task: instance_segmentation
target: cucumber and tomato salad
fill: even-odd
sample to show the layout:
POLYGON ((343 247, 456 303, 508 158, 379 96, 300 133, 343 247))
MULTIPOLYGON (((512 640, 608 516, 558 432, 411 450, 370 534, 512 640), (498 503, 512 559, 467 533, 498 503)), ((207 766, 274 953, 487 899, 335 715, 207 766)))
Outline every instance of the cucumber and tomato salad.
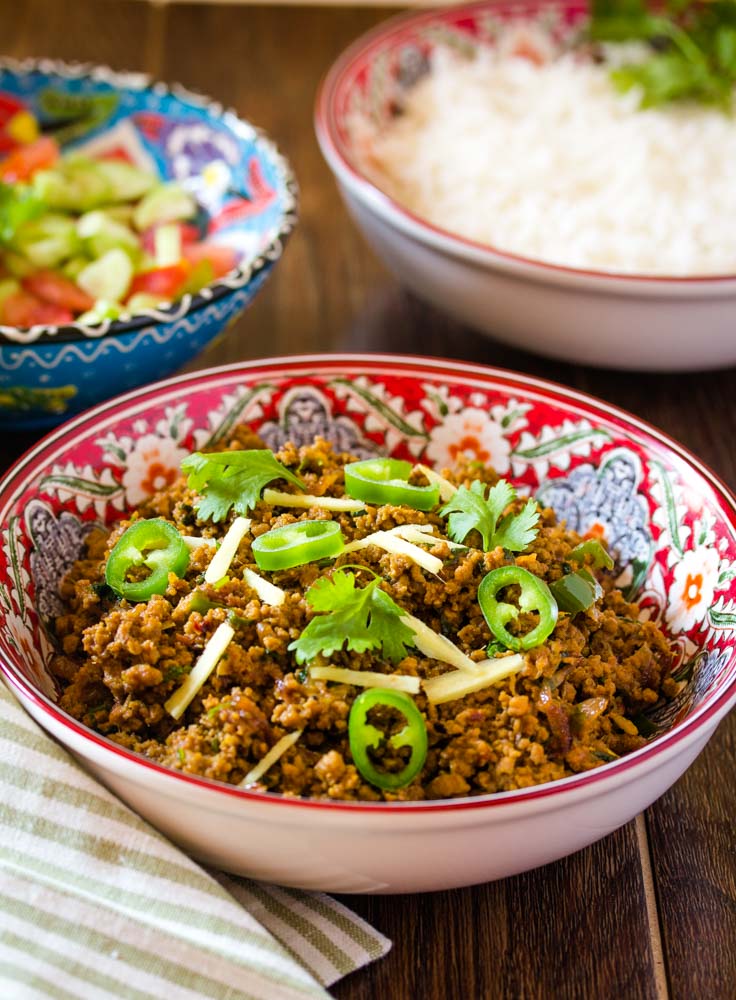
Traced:
POLYGON ((128 317, 140 311, 176 301, 187 293, 193 294, 235 268, 239 259, 232 248, 201 240, 198 205, 191 194, 175 182, 167 182, 122 160, 62 154, 56 141, 31 129, 26 141, 17 143, 0 162, 0 324, 23 328, 40 324, 57 325, 79 321, 90 323, 128 317))

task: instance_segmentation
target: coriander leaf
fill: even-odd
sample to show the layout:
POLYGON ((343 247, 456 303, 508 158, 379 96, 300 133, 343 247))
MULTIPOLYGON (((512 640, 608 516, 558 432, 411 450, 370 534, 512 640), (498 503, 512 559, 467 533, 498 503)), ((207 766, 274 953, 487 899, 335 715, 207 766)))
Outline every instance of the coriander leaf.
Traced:
POLYGON ((509 514, 504 517, 498 526, 493 538, 494 547, 498 545, 510 551, 522 552, 531 544, 538 532, 537 524, 540 516, 535 500, 529 499, 521 511, 517 514, 509 514))
POLYGON ((717 63, 720 68, 732 76, 736 75, 736 28, 730 25, 723 25, 715 31, 715 58, 717 63))
POLYGON ((337 570, 331 578, 323 577, 310 587, 305 597, 314 611, 326 612, 312 619, 299 637, 287 647, 294 650, 298 664, 308 663, 319 654, 328 656, 340 649, 347 643, 347 649, 358 653, 380 648, 381 655, 393 662, 398 662, 407 654, 407 647, 413 644, 413 632, 399 620, 404 613, 380 587, 380 579, 375 579, 363 588, 357 588, 355 575, 345 570, 337 570))
POLYGON ((448 533, 451 539, 461 543, 472 530, 476 530, 481 534, 484 550, 492 548, 491 541, 498 517, 498 512, 485 500, 486 485, 478 480, 472 482, 470 488, 461 485, 447 503, 440 510, 440 516, 448 516, 448 533))
POLYGON ((464 486, 459 487, 445 506, 440 509, 440 515, 448 517, 448 534, 453 541, 462 543, 471 530, 477 530, 481 536, 484 550, 488 551, 499 545, 512 551, 523 551, 531 542, 537 534, 536 524, 539 518, 535 502, 531 499, 518 514, 509 513, 502 519, 503 511, 516 499, 516 490, 503 478, 490 488, 486 498, 486 485, 479 481, 474 481, 469 489, 464 486))
POLYGON ((733 109, 733 90, 736 83, 736 3, 732 0, 713 0, 705 4, 690 0, 670 0, 659 15, 648 13, 645 0, 593 0, 589 30, 590 39, 607 42, 648 41, 651 45, 651 54, 643 60, 621 66, 611 72, 613 84, 623 92, 637 86, 641 92, 641 108, 647 108, 678 100, 694 100, 717 106, 728 112, 733 109))
POLYGON ((506 508, 512 503, 516 496, 516 492, 513 486, 504 479, 501 479, 490 488, 486 502, 488 508, 491 514, 495 531, 495 526, 506 508))
POLYGON ((210 518, 215 522, 224 520, 232 507, 239 514, 245 514, 258 503, 263 488, 269 483, 277 479, 284 479, 304 490, 305 486, 294 474, 276 459, 272 452, 266 449, 247 450, 206 453, 195 452, 184 459, 181 465, 183 471, 188 474, 188 486, 200 494, 200 499, 196 505, 199 517, 203 520, 210 518))
POLYGON ((656 19, 651 17, 647 8, 646 0, 594 0, 591 4, 591 15, 589 29, 590 37, 598 41, 627 41, 635 39, 647 39, 656 34, 654 23, 656 19))

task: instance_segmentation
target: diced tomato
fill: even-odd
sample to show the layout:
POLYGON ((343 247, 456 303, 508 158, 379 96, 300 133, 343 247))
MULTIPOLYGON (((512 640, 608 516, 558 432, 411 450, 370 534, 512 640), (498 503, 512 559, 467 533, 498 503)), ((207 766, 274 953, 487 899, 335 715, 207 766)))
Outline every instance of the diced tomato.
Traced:
POLYGON ((238 254, 233 248, 223 245, 205 242, 183 245, 182 251, 184 258, 192 264, 196 264, 204 259, 212 265, 215 278, 220 278, 232 271, 238 264, 238 254))
POLYGON ((63 275, 51 270, 42 270, 34 273, 25 278, 22 283, 25 290, 45 302, 70 310, 74 313, 82 313, 92 308, 94 304, 93 298, 80 288, 72 281, 63 275))
POLYGON ((135 275, 131 283, 129 291, 129 296, 142 292, 161 297, 161 300, 174 300, 188 277, 190 267, 185 261, 177 264, 159 268, 155 268, 135 275))
POLYGON ((0 179, 8 183, 27 180, 37 171, 52 166, 60 157, 59 144, 52 138, 43 136, 33 142, 18 147, 0 162, 0 179))
POLYGON ((0 309, 0 319, 3 324, 16 327, 28 327, 36 325, 62 325, 73 322, 74 317, 70 310, 42 301, 24 290, 20 290, 5 298, 0 309))
POLYGON ((191 223, 186 223, 182 222, 179 225, 182 244, 186 245, 198 242, 200 238, 200 231, 198 227, 191 223))
MULTIPOLYGON (((200 239, 200 230, 196 225, 189 223, 178 223, 182 246, 194 244, 200 239)), ((145 252, 153 256, 155 253, 155 235, 157 226, 152 226, 141 233, 141 243, 145 252)))
POLYGON ((136 166, 135 161, 124 145, 106 148, 101 150, 94 155, 92 159, 103 160, 107 160, 121 162, 131 165, 136 166))

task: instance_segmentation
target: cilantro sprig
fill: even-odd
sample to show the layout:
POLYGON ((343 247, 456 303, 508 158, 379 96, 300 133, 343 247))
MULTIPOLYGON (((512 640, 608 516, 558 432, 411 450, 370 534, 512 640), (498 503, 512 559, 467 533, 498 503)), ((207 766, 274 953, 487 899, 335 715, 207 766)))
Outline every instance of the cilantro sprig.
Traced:
POLYGON ((652 44, 651 55, 641 62, 626 64, 610 73, 614 83, 622 92, 638 86, 642 91, 641 107, 652 107, 678 100, 693 100, 731 110, 736 79, 736 0, 667 0, 653 9, 645 0, 592 0, 589 33, 592 40, 606 42, 644 41, 652 44))
POLYGON ((299 664, 308 663, 320 654, 327 656, 343 648, 360 653, 370 650, 380 650, 382 656, 394 663, 399 662, 407 653, 407 647, 413 644, 414 633, 399 620, 405 613, 380 586, 380 579, 376 578, 362 588, 357 587, 355 574, 342 568, 329 577, 321 577, 306 592, 306 600, 315 611, 324 612, 311 620, 298 638, 289 645, 289 649, 294 651, 299 664))
POLYGON ((470 488, 461 485, 440 511, 440 515, 448 517, 448 534, 453 541, 462 542, 473 529, 481 535, 484 550, 488 551, 499 546, 511 551, 523 552, 537 535, 539 515, 536 503, 530 498, 518 513, 503 513, 516 498, 516 491, 512 485, 502 478, 486 492, 486 484, 479 481, 472 482, 470 488))
POLYGON ((181 464, 182 470, 188 474, 188 486, 200 494, 200 499, 196 505, 199 517, 203 520, 211 519, 216 522, 224 520, 232 508, 239 514, 244 515, 258 504, 263 487, 276 479, 285 479, 303 490, 305 486, 300 479, 274 457, 272 452, 266 449, 247 450, 206 453, 196 452, 186 457, 181 464))

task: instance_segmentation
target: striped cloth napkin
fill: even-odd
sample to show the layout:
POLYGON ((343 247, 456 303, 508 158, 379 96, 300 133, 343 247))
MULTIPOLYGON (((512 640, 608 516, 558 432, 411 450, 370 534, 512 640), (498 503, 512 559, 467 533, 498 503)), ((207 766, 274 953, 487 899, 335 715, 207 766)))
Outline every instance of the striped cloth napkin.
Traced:
POLYGON ((388 952, 390 942, 342 905, 328 897, 206 872, 94 780, 22 710, 0 681, 0 996, 5 1000, 121 1000, 298 1000, 329 997, 323 987, 388 952))

